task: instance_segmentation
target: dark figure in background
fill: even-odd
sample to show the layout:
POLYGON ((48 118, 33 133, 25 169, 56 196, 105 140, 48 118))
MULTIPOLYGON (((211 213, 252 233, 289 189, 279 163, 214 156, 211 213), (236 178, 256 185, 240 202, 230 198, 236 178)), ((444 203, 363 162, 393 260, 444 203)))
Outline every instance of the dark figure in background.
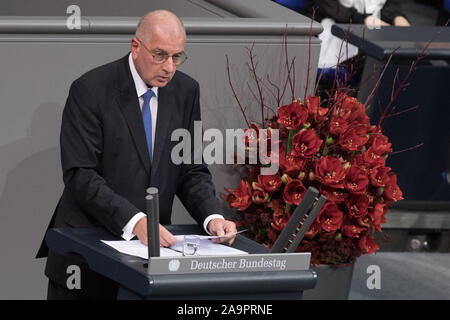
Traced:
MULTIPOLYGON (((310 1, 310 5, 315 7, 315 19, 320 22, 325 30, 318 36, 322 41, 322 45, 319 60, 319 72, 323 73, 319 85, 319 92, 324 99, 327 96, 326 91, 331 89, 334 80, 336 67, 339 63, 337 76, 340 82, 348 81, 348 87, 356 89, 360 83, 365 57, 358 54, 358 48, 350 44, 347 46, 344 44, 341 49, 342 40, 331 34, 331 28, 334 23, 364 24, 369 27, 378 27, 391 25, 400 26, 408 26, 410 25, 406 17, 400 10, 399 4, 392 0, 316 0, 310 1)), ((356 91, 349 93, 356 95, 356 91)), ((312 7, 309 10, 311 15, 312 7)))
POLYGON ((401 12, 399 3, 394 0, 276 0, 276 2, 301 13, 311 18, 314 10, 314 19, 322 24, 324 31, 318 36, 322 41, 318 67, 318 76, 322 73, 319 85, 319 94, 326 99, 326 90, 330 90, 334 80, 336 67, 338 64, 338 78, 341 82, 348 78, 348 85, 353 88, 357 87, 360 81, 364 59, 363 56, 358 55, 358 49, 349 44, 347 49, 345 44, 341 48, 342 39, 340 39, 331 34, 331 28, 334 23, 364 24, 370 27, 387 26, 391 25, 398 26, 411 26, 405 15, 401 12), (346 65, 351 66, 350 70, 346 70, 346 65), (346 72, 351 70, 351 78, 346 72))

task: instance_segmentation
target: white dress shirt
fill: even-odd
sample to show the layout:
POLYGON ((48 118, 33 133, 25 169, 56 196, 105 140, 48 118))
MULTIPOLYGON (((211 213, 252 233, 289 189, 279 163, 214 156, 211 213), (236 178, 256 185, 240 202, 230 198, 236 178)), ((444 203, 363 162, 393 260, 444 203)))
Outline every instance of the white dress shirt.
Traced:
MULTIPOLYGON (((135 68, 131 53, 130 52, 129 59, 129 65, 136 89, 138 100, 139 98, 139 104, 142 112, 142 108, 144 100, 142 96, 149 89, 137 72, 136 68, 135 68)), ((153 154, 155 138, 155 133, 157 116, 158 106, 158 87, 152 87, 151 89, 154 93, 150 101, 150 107, 152 122, 152 156, 153 154)), ((132 232, 137 222, 142 218, 146 216, 143 212, 139 212, 130 220, 122 230, 123 231, 122 238, 126 240, 130 240, 135 236, 132 232)), ((224 219, 223 215, 217 214, 212 214, 206 218, 203 224, 203 227, 207 233, 208 231, 206 228, 209 222, 210 221, 215 218, 219 218, 224 219)))

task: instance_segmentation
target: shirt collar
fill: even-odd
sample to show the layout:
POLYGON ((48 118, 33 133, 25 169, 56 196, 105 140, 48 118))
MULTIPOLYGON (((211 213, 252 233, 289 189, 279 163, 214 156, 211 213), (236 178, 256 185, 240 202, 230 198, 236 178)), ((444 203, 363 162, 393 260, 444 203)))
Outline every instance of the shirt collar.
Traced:
MULTIPOLYGON (((132 60, 132 55, 130 52, 129 57, 129 65, 130 69, 133 79, 138 97, 140 97, 144 94, 146 93, 149 88, 148 87, 139 75, 134 65, 133 58, 132 60)), ((152 87, 151 89, 154 93, 155 97, 158 97, 158 87, 152 87)))

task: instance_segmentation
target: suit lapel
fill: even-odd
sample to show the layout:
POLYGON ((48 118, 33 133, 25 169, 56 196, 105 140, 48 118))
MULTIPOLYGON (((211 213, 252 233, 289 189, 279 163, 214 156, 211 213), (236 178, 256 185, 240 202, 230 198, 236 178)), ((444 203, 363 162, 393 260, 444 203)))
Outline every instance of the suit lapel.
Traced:
POLYGON ((118 86, 119 86, 120 94, 118 100, 120 106, 123 114, 128 126, 140 159, 148 175, 151 171, 150 164, 150 159, 145 134, 145 130, 142 119, 142 114, 140 109, 139 102, 136 92, 136 90, 128 64, 128 55, 122 59, 122 63, 119 67, 119 72, 120 78, 118 86))
POLYGON ((156 130, 155 136, 155 140, 151 170, 151 177, 152 182, 155 182, 156 174, 158 171, 158 166, 161 160, 165 145, 165 142, 168 138, 169 140, 171 120, 175 110, 175 103, 173 95, 173 87, 170 81, 166 86, 158 89, 158 108, 156 130))

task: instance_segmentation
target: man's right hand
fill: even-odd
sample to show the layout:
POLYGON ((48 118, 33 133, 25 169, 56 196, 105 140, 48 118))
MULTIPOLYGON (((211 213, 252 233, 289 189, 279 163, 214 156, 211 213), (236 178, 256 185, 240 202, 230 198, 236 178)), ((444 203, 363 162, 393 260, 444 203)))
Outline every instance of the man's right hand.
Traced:
MULTIPOLYGON (((147 233, 147 218, 143 216, 136 224, 133 230, 133 232, 144 245, 148 245, 147 240, 148 240, 147 233)), ((164 227, 161 225, 159 225, 160 241, 160 246, 164 247, 168 247, 172 245, 175 245, 177 241, 175 237, 164 227)))

